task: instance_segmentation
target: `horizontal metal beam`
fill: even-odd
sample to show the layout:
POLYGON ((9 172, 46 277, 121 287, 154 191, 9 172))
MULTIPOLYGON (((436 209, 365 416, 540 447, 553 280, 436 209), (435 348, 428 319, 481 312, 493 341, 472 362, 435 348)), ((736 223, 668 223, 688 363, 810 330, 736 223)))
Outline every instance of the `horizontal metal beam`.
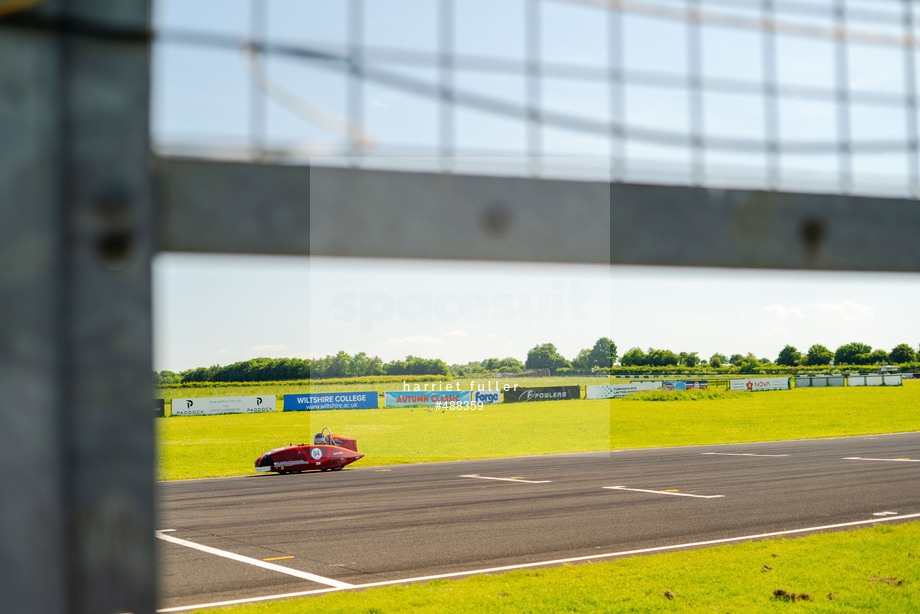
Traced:
POLYGON ((159 251, 289 254, 393 258, 412 258, 865 271, 920 271, 920 203, 910 200, 535 179, 254 164, 163 158, 156 160, 159 251))
POLYGON ((920 271, 920 241, 916 238, 920 225, 920 203, 909 200, 794 193, 621 185, 613 188, 611 203, 611 262, 622 264, 858 271, 920 271))

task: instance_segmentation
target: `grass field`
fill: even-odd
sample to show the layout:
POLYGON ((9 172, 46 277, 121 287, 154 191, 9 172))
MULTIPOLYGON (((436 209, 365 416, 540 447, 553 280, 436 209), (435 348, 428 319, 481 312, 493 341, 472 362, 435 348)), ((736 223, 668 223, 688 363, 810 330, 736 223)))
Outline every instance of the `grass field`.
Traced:
MULTIPOLYGON (((254 460, 263 452, 282 445, 309 441, 323 426, 358 439, 360 451, 368 455, 354 466, 584 451, 829 437, 920 430, 920 381, 910 381, 899 387, 825 388, 749 393, 716 398, 647 402, 634 397, 608 401, 583 400, 485 406, 484 410, 444 411, 405 408, 178 417, 158 419, 160 480, 252 474, 254 460)), ((198 389, 194 395, 207 396, 198 389)))
POLYGON ((338 612, 383 614, 409 611, 423 613, 458 612, 603 612, 733 613, 768 614, 794 612, 827 613, 854 612, 917 613, 920 602, 920 523, 910 523, 788 539, 773 539, 750 543, 543 570, 515 571, 497 575, 325 595, 301 599, 208 610, 238 614, 338 612), (776 595, 779 590, 796 598, 776 595))

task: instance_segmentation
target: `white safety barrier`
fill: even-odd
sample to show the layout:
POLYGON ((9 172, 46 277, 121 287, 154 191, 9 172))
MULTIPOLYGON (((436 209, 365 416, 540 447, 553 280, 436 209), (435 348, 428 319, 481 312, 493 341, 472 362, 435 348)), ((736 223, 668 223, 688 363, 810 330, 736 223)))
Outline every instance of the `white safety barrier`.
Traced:
POLYGON ((754 378, 730 380, 730 384, 729 389, 733 391, 788 390, 789 388, 789 377, 782 377, 780 378, 754 378))
POLYGON ((619 398, 640 392, 660 389, 662 385, 662 381, 654 381, 650 382, 635 382, 627 384, 610 384, 604 385, 586 386, 586 399, 602 399, 619 398))
POLYGON ((221 397, 174 398, 171 403, 171 415, 176 416, 205 415, 212 415, 234 413, 259 413, 276 411, 276 395, 261 395, 257 396, 221 397))

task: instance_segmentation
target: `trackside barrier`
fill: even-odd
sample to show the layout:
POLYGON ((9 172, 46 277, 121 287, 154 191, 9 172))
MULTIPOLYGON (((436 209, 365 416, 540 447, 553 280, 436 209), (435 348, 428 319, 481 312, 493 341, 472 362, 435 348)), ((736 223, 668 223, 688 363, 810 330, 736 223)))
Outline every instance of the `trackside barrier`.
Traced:
POLYGON ((283 396, 283 411, 308 411, 350 409, 373 409, 378 408, 378 393, 374 391, 359 392, 322 393, 308 394, 288 394, 283 396))
POLYGON ((662 387, 666 390, 678 391, 682 391, 694 389, 708 389, 708 380, 665 380, 662 387))
POLYGON ((586 386, 586 399, 604 399, 621 398, 625 396, 641 392, 661 389, 662 385, 661 381, 655 382, 635 382, 627 384, 614 384, 586 386))
POLYGON ((580 386, 550 386, 548 387, 519 387, 514 391, 505 391, 503 394, 503 403, 559 400, 580 399, 581 390, 580 386))
POLYGON ((901 386, 907 374, 896 373, 898 374, 861 374, 839 375, 804 375, 795 377, 795 384, 796 388, 821 387, 834 387, 851 386, 855 387, 866 386, 901 386))
POLYGON ((903 382, 902 374, 871 374, 865 375, 862 374, 858 375, 852 375, 848 376, 848 386, 900 386, 903 382))
POLYGON ((785 390, 789 389, 790 378, 786 377, 780 378, 758 378, 736 379, 730 380, 729 389, 733 391, 785 390))
POLYGON ((385 407, 435 406, 440 403, 442 405, 453 403, 467 406, 471 405, 471 391, 388 391, 384 392, 385 407))
POLYGON ((846 378, 842 375, 805 375, 795 377, 795 385, 798 388, 813 387, 843 387, 846 383, 846 378))
MULTIPOLYGON (((505 402, 527 402, 581 398, 581 386, 518 387, 516 391, 505 391, 503 399, 501 391, 384 391, 384 407, 434 406, 438 404, 490 405, 505 402)), ((802 375, 793 377, 731 379, 727 389, 734 391, 787 390, 793 381, 796 388, 838 387, 847 386, 902 386, 904 379, 910 379, 914 374, 897 373, 893 374, 820 375, 802 375)), ((277 411, 276 394, 241 397, 172 398, 170 416, 209 415, 240 413, 260 413, 277 411)), ((362 392, 295 394, 283 395, 283 411, 307 411, 349 409, 374 409, 380 407, 376 390, 362 392)), ((671 390, 705 389, 712 383, 705 380, 672 380, 668 381, 635 381, 630 383, 593 385, 584 386, 585 399, 593 400, 621 398, 628 395, 665 388, 671 390)), ((163 399, 155 399, 154 416, 164 416, 163 399)))
POLYGON ((471 400, 472 404, 477 405, 481 402, 483 405, 498 404, 502 402, 501 391, 497 390, 485 391, 477 390, 473 391, 471 400))
POLYGON ((184 398, 173 398, 171 405, 171 416, 208 415, 239 413, 256 413, 273 412, 277 410, 276 401, 276 395, 263 395, 259 396, 219 397, 184 398))

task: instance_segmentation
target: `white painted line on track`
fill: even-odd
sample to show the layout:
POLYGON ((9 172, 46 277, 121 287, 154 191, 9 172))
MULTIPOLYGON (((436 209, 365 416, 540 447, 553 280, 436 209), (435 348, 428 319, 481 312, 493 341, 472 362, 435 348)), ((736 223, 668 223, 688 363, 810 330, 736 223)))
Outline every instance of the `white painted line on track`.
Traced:
POLYGON ((897 515, 897 512, 889 511, 884 511, 882 512, 878 512, 873 514, 873 516, 886 516, 897 515))
POLYGON ((789 457, 789 454, 769 454, 747 453, 730 453, 710 452, 700 453, 703 455, 737 456, 756 457, 789 457))
POLYGON ((508 481, 513 482, 537 484, 540 483, 550 483, 550 480, 526 480, 522 478, 513 477, 507 478, 481 476, 477 474, 469 474, 465 475, 461 475, 458 477, 467 478, 472 478, 489 480, 508 481))
POLYGON ((607 486, 609 487, 602 487, 606 489, 619 490, 656 494, 690 497, 707 499, 720 498, 724 497, 724 495, 699 495, 670 491, 659 491, 642 489, 630 488, 623 486, 607 486))
POLYGON ((239 562, 322 584, 338 589, 353 588, 352 584, 271 563, 262 560, 244 556, 164 534, 166 531, 156 531, 156 537, 164 541, 204 552, 239 562))
MULTIPOLYGON (((568 558, 441 574, 362 584, 350 585, 347 589, 360 589, 450 578, 501 572, 529 568, 587 561, 697 547, 718 545, 826 530, 836 529, 901 520, 920 518, 920 513, 910 514, 798 529, 696 542, 568 558)), ((199 609, 219 607, 249 603, 298 597, 344 590, 339 588, 326 588, 313 590, 240 599, 236 600, 160 609, 156 611, 163 614, 199 609)))
POLYGON ((875 458, 853 457, 846 457, 842 460, 857 460, 868 461, 891 462, 920 462, 920 459, 900 458, 875 458))

